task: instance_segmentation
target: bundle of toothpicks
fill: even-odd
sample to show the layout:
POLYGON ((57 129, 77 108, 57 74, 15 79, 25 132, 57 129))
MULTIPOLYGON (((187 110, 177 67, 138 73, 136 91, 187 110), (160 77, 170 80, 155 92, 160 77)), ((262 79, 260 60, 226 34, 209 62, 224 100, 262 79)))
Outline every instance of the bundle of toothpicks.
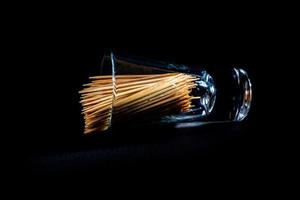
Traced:
POLYGON ((186 112, 192 108, 192 100, 200 98, 191 96, 191 90, 195 87, 195 83, 197 77, 181 73, 166 73, 164 74, 130 75, 100 76, 90 77, 90 83, 84 85, 84 89, 79 92, 81 95, 82 112, 84 116, 85 126, 85 134, 107 130, 111 126, 112 122, 116 123, 123 122, 129 123, 136 120, 154 115, 158 117, 168 114, 186 112))

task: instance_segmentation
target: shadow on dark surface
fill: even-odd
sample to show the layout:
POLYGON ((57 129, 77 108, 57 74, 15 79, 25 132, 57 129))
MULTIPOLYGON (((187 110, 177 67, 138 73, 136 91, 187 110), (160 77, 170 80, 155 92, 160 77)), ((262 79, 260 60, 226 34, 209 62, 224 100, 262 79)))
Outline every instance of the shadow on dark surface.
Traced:
POLYGON ((41 174, 45 175, 78 172, 90 172, 100 170, 115 170, 121 168, 135 168, 166 166, 172 165, 176 163, 175 167, 188 167, 184 164, 191 165, 196 165, 200 162, 202 167, 226 159, 233 159, 242 160, 250 155, 249 153, 256 154, 257 148, 250 145, 255 142, 251 129, 247 123, 238 124, 232 123, 224 123, 226 124, 208 125, 201 127, 175 129, 165 128, 157 128, 138 130, 124 130, 120 132, 116 131, 111 135, 105 135, 85 136, 75 139, 67 141, 61 141, 58 143, 47 143, 48 147, 40 148, 38 153, 32 154, 28 160, 31 172, 36 175, 41 174), (243 130, 248 128, 248 132, 243 130))

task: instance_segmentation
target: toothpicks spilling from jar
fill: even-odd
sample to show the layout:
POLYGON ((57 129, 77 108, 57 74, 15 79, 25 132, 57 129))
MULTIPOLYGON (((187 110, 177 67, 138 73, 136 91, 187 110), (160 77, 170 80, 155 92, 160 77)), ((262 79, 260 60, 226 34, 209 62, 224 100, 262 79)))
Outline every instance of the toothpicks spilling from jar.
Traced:
POLYGON ((176 114, 189 111, 192 107, 192 100, 200 97, 191 97, 191 92, 194 87, 197 77, 181 73, 168 73, 164 74, 132 75, 118 75, 113 78, 112 76, 96 76, 90 78, 91 82, 84 85, 85 88, 79 92, 81 95, 82 112, 84 116, 85 124, 85 134, 107 130, 110 126, 112 122, 116 123, 122 123, 149 117, 158 117, 170 114, 176 114))

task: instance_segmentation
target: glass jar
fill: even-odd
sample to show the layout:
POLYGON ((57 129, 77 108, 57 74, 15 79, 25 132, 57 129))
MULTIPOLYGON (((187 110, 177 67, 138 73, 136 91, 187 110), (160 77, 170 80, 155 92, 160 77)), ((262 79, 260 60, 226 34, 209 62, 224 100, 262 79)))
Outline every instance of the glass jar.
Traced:
POLYGON ((99 74, 90 78, 90 83, 86 84, 84 89, 80 91, 85 121, 85 134, 104 131, 118 127, 133 127, 147 125, 166 124, 178 127, 183 127, 196 126, 205 123, 211 123, 229 121, 243 121, 247 116, 250 109, 252 97, 252 89, 251 82, 246 71, 240 68, 219 68, 216 70, 211 70, 196 66, 189 66, 140 58, 108 52, 104 55, 99 74))

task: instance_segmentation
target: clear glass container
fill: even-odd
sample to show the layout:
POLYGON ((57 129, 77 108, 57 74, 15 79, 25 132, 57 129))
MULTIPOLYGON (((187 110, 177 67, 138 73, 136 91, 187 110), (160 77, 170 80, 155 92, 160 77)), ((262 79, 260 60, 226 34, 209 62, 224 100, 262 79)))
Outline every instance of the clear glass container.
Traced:
POLYGON ((178 64, 156 61, 108 52, 103 58, 99 74, 90 78, 90 83, 86 84, 84 89, 80 91, 81 95, 81 102, 83 109, 83 113, 85 120, 85 134, 105 131, 111 129, 123 127, 131 127, 147 125, 153 126, 157 124, 166 124, 178 127, 188 127, 206 123, 230 121, 243 121, 247 116, 250 109, 252 97, 252 87, 247 72, 240 68, 220 68, 209 73, 206 69, 196 66, 189 66, 178 64))

